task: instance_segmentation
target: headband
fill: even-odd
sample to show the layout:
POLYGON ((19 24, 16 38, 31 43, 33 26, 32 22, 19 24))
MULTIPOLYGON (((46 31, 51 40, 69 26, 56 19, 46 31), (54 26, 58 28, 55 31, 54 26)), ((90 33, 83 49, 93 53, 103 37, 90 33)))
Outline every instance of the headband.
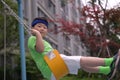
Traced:
POLYGON ((32 22, 32 26, 33 28, 36 24, 41 23, 42 23, 48 27, 48 22, 45 20, 39 19, 37 19, 32 22))

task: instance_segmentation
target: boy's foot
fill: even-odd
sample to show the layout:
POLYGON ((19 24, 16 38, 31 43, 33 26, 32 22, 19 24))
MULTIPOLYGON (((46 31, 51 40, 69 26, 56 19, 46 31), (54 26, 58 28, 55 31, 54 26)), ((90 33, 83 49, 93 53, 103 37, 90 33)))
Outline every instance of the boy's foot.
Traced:
POLYGON ((108 80, 110 80, 114 77, 119 65, 120 65, 120 57, 119 56, 115 56, 113 57, 114 59, 110 66, 111 70, 111 72, 106 76, 108 76, 108 80))

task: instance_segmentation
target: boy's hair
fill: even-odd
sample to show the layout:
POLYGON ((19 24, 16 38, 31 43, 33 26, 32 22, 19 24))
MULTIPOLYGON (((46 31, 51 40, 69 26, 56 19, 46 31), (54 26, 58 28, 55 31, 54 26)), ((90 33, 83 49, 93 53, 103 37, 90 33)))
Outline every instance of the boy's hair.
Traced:
POLYGON ((38 17, 36 18, 32 21, 31 27, 32 26, 33 28, 36 24, 41 23, 45 24, 47 27, 48 29, 48 22, 46 18, 44 17, 38 17))

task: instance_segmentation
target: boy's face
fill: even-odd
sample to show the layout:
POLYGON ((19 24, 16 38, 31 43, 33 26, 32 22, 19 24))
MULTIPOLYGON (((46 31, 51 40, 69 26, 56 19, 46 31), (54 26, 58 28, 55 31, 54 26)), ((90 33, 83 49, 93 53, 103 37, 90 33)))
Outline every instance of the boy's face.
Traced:
POLYGON ((37 30, 41 33, 42 37, 46 37, 45 36, 47 33, 47 26, 46 25, 42 23, 40 23, 36 24, 33 28, 33 29, 37 30))

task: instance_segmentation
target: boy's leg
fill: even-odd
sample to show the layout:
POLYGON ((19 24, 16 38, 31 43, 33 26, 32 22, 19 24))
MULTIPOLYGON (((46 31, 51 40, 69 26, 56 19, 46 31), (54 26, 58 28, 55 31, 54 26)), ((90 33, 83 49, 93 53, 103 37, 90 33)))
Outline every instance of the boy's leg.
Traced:
POLYGON ((96 66, 98 67, 82 67, 83 70, 87 72, 94 73, 101 73, 106 75, 110 73, 111 70, 109 66, 105 67, 101 66, 96 66))
POLYGON ((103 66, 108 66, 112 63, 113 59, 114 58, 105 58, 91 57, 81 57, 80 62, 81 67, 84 66, 90 67, 103 66))
POLYGON ((119 56, 120 58, 120 50, 119 50, 117 55, 113 57, 109 58, 105 58, 91 57, 84 57, 82 56, 80 60, 80 65, 83 66, 91 67, 102 66, 110 66, 113 61, 115 58, 115 57, 119 56))
POLYGON ((93 67, 85 66, 81 66, 82 70, 87 71, 85 72, 96 73, 101 73, 110 77, 111 77, 115 69, 116 69, 115 66, 113 66, 115 62, 112 62, 111 66, 99 66, 93 67))
MULTIPOLYGON (((112 72, 111 69, 110 65, 111 65, 114 59, 112 58, 105 58, 91 57, 81 57, 80 62, 81 67, 84 71, 94 73, 101 73, 106 75, 112 72)), ((113 67, 113 69, 114 69, 114 68, 113 67)))
MULTIPOLYGON (((98 57, 81 57, 81 59, 80 59, 80 65, 83 70, 87 72, 90 72, 90 73, 101 73, 106 75, 109 74, 111 72, 111 70, 109 66, 105 66, 105 58, 98 58, 98 57)), ((108 61, 111 63, 112 61, 110 58, 108 58, 109 60, 108 61), (110 60, 110 61, 109 60, 110 60)))
POLYGON ((110 78, 114 77, 116 70, 118 67, 120 63, 120 59, 117 58, 120 58, 120 50, 117 55, 118 56, 114 56, 113 59, 113 60, 109 58, 108 59, 106 58, 107 61, 105 61, 110 63, 106 65, 109 65, 104 67, 105 66, 101 66, 101 65, 105 65, 104 58, 89 57, 86 59, 86 57, 82 59, 81 58, 81 62, 82 60, 84 61, 80 63, 82 63, 81 66, 82 69, 87 72, 96 73, 101 73, 109 76, 107 77, 110 78), (92 64, 88 63, 90 62, 94 63, 92 64), (95 61, 93 60, 96 59, 95 61), (97 62, 98 60, 98 64, 97 62), (94 67, 95 66, 97 67, 94 67))

